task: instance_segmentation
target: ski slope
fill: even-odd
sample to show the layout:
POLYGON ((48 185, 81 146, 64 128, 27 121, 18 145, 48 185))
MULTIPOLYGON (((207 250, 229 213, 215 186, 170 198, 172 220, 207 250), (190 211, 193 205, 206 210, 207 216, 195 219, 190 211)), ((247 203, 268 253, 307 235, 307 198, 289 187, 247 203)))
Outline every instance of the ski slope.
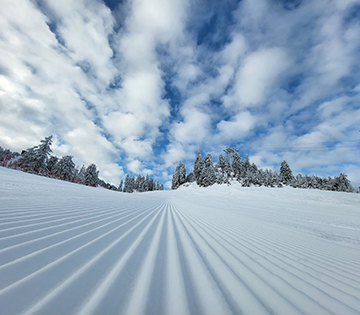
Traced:
POLYGON ((0 167, 0 314, 197 314, 360 314, 360 195, 335 192, 286 188, 242 188, 235 184, 231 186, 215 186, 208 188, 182 187, 178 190, 128 194, 83 186, 36 176, 0 167))

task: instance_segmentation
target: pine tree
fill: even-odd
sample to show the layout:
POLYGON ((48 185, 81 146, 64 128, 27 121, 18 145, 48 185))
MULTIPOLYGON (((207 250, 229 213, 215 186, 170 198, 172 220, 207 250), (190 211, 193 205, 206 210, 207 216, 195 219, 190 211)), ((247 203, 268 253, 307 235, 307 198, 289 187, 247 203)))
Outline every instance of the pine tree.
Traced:
POLYGON ((232 164, 234 156, 234 154, 238 154, 239 150, 238 150, 233 147, 230 147, 228 148, 224 150, 223 150, 227 155, 227 156, 229 159, 231 163, 232 164))
POLYGON ((50 147, 52 143, 52 135, 42 140, 39 146, 32 147, 26 150, 22 153, 22 162, 20 166, 23 170, 28 172, 32 172, 44 175, 48 175, 48 170, 46 167, 48 157, 52 151, 50 147))
POLYGON ((184 164, 180 161, 176 168, 172 178, 172 184, 171 189, 175 190, 176 189, 186 182, 186 169, 184 164))
POLYGON ((154 189, 154 182, 153 178, 150 178, 149 180, 148 187, 148 191, 153 191, 154 189))
POLYGON ((225 159, 224 171, 224 175, 226 175, 226 183, 229 183, 230 178, 231 180, 232 169, 229 158, 227 156, 225 159))
POLYGON ((148 173, 145 178, 144 190, 146 191, 150 191, 150 181, 148 173))
POLYGON ((223 184, 227 182, 226 165, 226 163, 223 155, 221 154, 220 153, 218 160, 215 167, 216 177, 216 182, 219 184, 223 184))
POLYGON ((190 183, 194 182, 195 179, 194 176, 193 172, 190 172, 186 177, 186 182, 190 183))
POLYGON ((180 161, 178 166, 179 168, 179 184, 180 186, 184 184, 185 182, 186 184, 186 170, 185 165, 181 162, 183 161, 180 161))
POLYGON ((340 173, 340 175, 335 177, 334 180, 334 187, 336 191, 351 192, 355 192, 355 190, 351 185, 350 181, 347 179, 347 175, 343 173, 340 173))
POLYGON ((178 189, 179 185, 180 187, 179 176, 179 165, 177 165, 172 177, 172 182, 171 189, 174 190, 178 189))
POLYGON ((208 187, 209 186, 213 185, 216 181, 215 171, 211 154, 207 154, 204 159, 199 181, 200 181, 200 186, 208 187))
POLYGON ((200 149, 197 152, 196 157, 194 163, 194 172, 193 170, 195 180, 198 185, 200 185, 200 177, 203 165, 203 162, 200 149))
POLYGON ((241 158, 238 153, 239 152, 234 152, 232 156, 232 169, 234 176, 237 180, 240 180, 241 176, 241 170, 242 172, 241 163, 241 158))
POLYGON ((66 180, 70 181, 74 175, 75 165, 75 164, 72 160, 73 157, 68 155, 67 155, 63 157, 62 157, 57 164, 56 167, 57 172, 60 173, 60 178, 66 180))
POLYGON ((53 137, 52 135, 48 137, 47 137, 43 140, 39 141, 41 142, 36 151, 36 156, 39 168, 40 167, 46 167, 46 164, 48 157, 52 152, 51 148, 50 147, 53 141, 53 137))
POLYGON ((84 185, 85 181, 85 175, 86 169, 84 165, 83 164, 79 171, 77 175, 77 177, 81 184, 82 182, 84 185))
POLYGON ((131 185, 130 182, 131 181, 130 178, 129 174, 127 174, 125 179, 124 184, 123 192, 131 193, 133 192, 130 185, 131 185))
POLYGON ((244 171, 245 172, 249 171, 251 166, 250 160, 248 155, 246 155, 244 159, 243 165, 244 171))
POLYGON ((280 176, 282 183, 286 184, 284 185, 289 185, 294 181, 294 177, 290 168, 290 167, 286 161, 285 160, 281 163, 280 172, 280 176))
POLYGON ((85 184, 88 185, 96 187, 97 186, 99 181, 97 168, 95 164, 90 164, 87 168, 85 172, 85 184))
POLYGON ((47 162, 47 167, 49 171, 53 173, 56 172, 56 166, 59 160, 59 158, 55 156, 50 156, 50 157, 47 162))
POLYGON ((123 180, 122 178, 120 182, 117 190, 121 192, 123 191, 123 180))

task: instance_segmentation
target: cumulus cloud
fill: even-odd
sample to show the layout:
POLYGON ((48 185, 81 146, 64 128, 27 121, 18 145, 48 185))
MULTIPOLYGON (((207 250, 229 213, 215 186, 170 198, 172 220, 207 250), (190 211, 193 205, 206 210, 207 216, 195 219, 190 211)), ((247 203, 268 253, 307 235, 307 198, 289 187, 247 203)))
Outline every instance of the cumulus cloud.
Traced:
POLYGON ((232 140, 236 140, 244 137, 251 129, 256 123, 256 119, 251 113, 247 111, 243 111, 238 114, 230 121, 226 121, 222 120, 222 121, 218 123, 217 127, 220 132, 215 136, 218 138, 218 142, 222 142, 232 140))
POLYGON ((277 85, 279 81, 279 77, 291 64, 287 55, 283 48, 274 47, 276 48, 263 49, 254 52, 245 58, 236 76, 235 82, 232 93, 224 99, 225 106, 235 106, 243 108, 262 105, 266 100, 272 87, 277 85))

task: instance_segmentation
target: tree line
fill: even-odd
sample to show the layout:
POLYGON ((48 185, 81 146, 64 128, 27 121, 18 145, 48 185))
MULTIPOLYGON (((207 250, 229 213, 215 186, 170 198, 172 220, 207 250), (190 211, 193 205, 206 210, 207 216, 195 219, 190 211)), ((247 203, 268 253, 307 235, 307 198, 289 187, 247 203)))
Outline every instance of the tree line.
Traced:
POLYGON ((244 187, 248 187, 251 185, 273 187, 280 187, 287 185, 296 188, 311 188, 325 190, 351 192, 356 192, 348 179, 346 174, 342 173, 339 176, 322 178, 314 175, 311 176, 298 174, 295 178, 288 163, 284 160, 281 164, 279 175, 276 171, 265 169, 259 169, 255 164, 251 163, 247 154, 243 160, 239 155, 238 150, 234 148, 228 148, 224 150, 225 156, 221 153, 215 166, 211 154, 207 154, 203 159, 200 149, 198 150, 195 158, 193 171, 186 175, 186 169, 184 164, 180 161, 175 170, 172 179, 172 189, 176 189, 186 183, 196 182, 198 186, 207 187, 216 184, 230 184, 231 181, 236 180, 244 187))
POLYGON ((129 175, 126 176, 125 183, 121 180, 120 185, 116 187, 99 178, 99 172, 96 165, 93 163, 87 166, 76 167, 73 161, 73 156, 67 155, 60 158, 56 156, 52 155, 52 151, 51 146, 53 142, 53 136, 50 136, 40 141, 40 144, 22 151, 21 154, 0 147, 0 165, 13 169, 19 170, 33 174, 44 176, 94 187, 99 186, 112 190, 124 192, 163 190, 164 186, 147 175, 146 177, 139 175, 135 181, 135 176, 130 178, 129 175))

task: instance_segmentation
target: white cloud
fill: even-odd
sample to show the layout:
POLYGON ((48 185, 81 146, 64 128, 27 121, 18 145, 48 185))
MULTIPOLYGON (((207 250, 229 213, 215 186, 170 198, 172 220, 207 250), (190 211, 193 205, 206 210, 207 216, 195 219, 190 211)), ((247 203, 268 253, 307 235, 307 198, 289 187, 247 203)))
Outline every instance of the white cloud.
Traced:
POLYGON ((198 144, 202 142, 210 133, 210 128, 211 118, 209 114, 205 112, 201 109, 206 107, 208 99, 208 95, 202 94, 189 99, 184 105, 180 111, 181 116, 183 117, 183 121, 173 124, 172 128, 170 132, 174 139, 184 145, 194 143, 198 144))
POLYGON ((271 88, 275 86, 279 80, 279 76, 291 65, 289 58, 283 48, 274 47, 274 48, 262 49, 254 52, 245 58, 236 76, 236 81, 232 92, 229 97, 225 97, 225 106, 245 108, 249 107, 262 105, 265 101, 271 91, 271 88))
POLYGON ((221 143, 221 142, 240 139, 245 136, 254 126, 256 122, 256 118, 247 111, 238 113, 231 121, 220 121, 217 126, 219 132, 216 136, 217 141, 221 143))
POLYGON ((127 163, 127 168, 132 172, 135 174, 140 174, 142 169, 142 163, 138 160, 132 160, 131 162, 127 163))

